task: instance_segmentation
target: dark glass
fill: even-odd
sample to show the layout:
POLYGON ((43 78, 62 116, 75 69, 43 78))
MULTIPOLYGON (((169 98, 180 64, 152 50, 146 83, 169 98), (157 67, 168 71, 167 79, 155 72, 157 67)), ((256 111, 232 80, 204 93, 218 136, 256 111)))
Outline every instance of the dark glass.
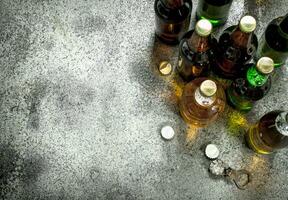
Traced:
POLYGON ((226 22, 228 17, 230 8, 233 0, 199 0, 198 3, 196 14, 197 18, 200 19, 207 19, 211 22, 213 26, 217 26, 222 25, 226 22))
POLYGON ((253 32, 247 33, 242 32, 238 26, 232 26, 227 28, 220 37, 219 42, 217 46, 217 52, 216 61, 212 68, 215 74, 221 77, 229 79, 233 79, 239 76, 240 73, 243 73, 243 68, 253 57, 256 51, 258 45, 257 36, 253 32))
POLYGON ((188 31, 190 23, 192 7, 192 0, 156 0, 154 5, 156 22, 156 31, 155 29, 156 34, 160 39, 166 43, 171 44, 177 44, 180 40, 184 33, 188 31))
POLYGON ((246 141, 250 148, 252 148, 255 152, 263 154, 269 154, 273 152, 278 149, 282 148, 288 145, 288 116, 287 112, 279 111, 273 111, 266 114, 260 119, 258 123, 250 127, 245 136, 246 141))
POLYGON ((280 17, 270 22, 262 36, 259 43, 259 47, 257 51, 256 58, 261 58, 259 57, 267 56, 273 59, 275 64, 274 65, 275 67, 279 67, 283 65, 285 62, 288 56, 288 15, 285 16, 287 17, 280 17))
POLYGON ((213 61, 215 55, 214 50, 217 43, 216 39, 210 35, 207 37, 202 37, 197 34, 193 29, 184 35, 181 41, 179 46, 179 50, 178 71, 181 77, 186 81, 190 81, 197 77, 202 76, 207 76, 210 66, 213 61))
POLYGON ((234 108, 241 111, 246 112, 250 111, 252 109, 255 102, 263 98, 269 91, 271 87, 271 77, 268 75, 264 75, 257 71, 256 67, 252 66, 246 70, 246 76, 243 76, 238 78, 233 81, 230 87, 226 90, 227 98, 227 103, 234 108), (248 78, 250 78, 250 81, 248 81, 248 78))

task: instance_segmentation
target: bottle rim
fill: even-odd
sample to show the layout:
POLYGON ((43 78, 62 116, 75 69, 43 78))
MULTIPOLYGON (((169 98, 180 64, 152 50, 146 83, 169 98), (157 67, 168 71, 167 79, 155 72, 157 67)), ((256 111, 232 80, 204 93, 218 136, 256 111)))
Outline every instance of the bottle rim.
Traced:
POLYGON ((256 25, 257 23, 254 17, 249 15, 245 15, 247 16, 242 17, 240 21, 239 26, 240 30, 246 33, 250 33, 254 31, 256 29, 256 25))
POLYGON ((206 19, 202 19, 200 20, 196 23, 195 30, 197 34, 201 36, 206 37, 210 35, 212 31, 212 25, 210 21, 206 19))
POLYGON ((269 73, 273 72, 274 68, 274 62, 271 58, 267 57, 261 57, 258 61, 256 65, 256 67, 259 72, 263 74, 271 74, 269 73))
POLYGON ((215 95, 215 94, 217 91, 217 86, 215 82, 211 80, 207 80, 203 81, 200 85, 200 90, 201 94, 207 97, 211 97, 211 96, 215 95))

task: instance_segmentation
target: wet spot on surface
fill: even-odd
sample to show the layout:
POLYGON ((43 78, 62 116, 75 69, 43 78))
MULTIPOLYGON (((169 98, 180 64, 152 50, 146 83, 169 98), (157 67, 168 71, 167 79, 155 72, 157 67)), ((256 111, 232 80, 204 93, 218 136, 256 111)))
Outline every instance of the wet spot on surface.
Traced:
POLYGON ((104 31, 107 25, 107 23, 105 19, 103 17, 99 16, 94 16, 91 14, 87 13, 83 13, 75 22, 75 32, 80 35, 84 32, 84 33, 89 34, 95 32, 99 32, 104 31))
POLYGON ((36 82, 35 85, 33 85, 29 93, 25 96, 25 100, 28 108, 29 114, 28 118, 28 122, 27 127, 30 129, 38 130, 39 129, 39 125, 40 117, 39 109, 41 102, 41 100, 45 97, 47 85, 41 82, 36 82))

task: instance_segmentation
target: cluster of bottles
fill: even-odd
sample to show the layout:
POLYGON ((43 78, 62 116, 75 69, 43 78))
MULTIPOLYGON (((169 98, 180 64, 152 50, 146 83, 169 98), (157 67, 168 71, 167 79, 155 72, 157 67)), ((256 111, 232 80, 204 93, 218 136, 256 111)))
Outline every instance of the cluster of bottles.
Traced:
MULTIPOLYGON (((262 36, 258 45, 257 37, 254 33, 256 26, 256 21, 253 17, 249 15, 242 17, 238 25, 232 26, 228 28, 223 32, 218 41, 211 35, 213 27, 221 25, 226 22, 232 2, 232 0, 199 0, 196 15, 198 20, 193 30, 188 31, 191 17, 192 5, 192 0, 155 0, 156 24, 156 35, 164 42, 170 44, 175 44, 179 43, 179 57, 177 69, 179 74, 184 80, 188 82, 185 86, 180 103, 180 113, 186 122, 198 126, 204 126, 216 120, 219 114, 224 111, 226 102, 236 109, 244 112, 248 112, 252 109, 255 102, 261 99, 267 94, 270 89, 272 81, 271 75, 274 69, 283 65, 288 56, 288 13, 286 16, 277 18, 270 23, 262 36), (221 85, 217 80, 219 78, 230 80, 231 85, 225 86, 221 85), (251 62, 254 57, 257 62, 255 63, 251 62)), ((269 153, 288 142, 288 116, 287 112, 275 111, 266 115, 254 126, 250 128, 246 135, 247 142, 252 149, 259 153, 269 153)))

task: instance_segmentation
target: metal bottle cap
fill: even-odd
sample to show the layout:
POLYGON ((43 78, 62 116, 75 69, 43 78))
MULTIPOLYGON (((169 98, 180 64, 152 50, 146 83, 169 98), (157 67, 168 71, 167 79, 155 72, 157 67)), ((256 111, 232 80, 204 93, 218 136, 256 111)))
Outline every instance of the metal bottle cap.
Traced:
POLYGON ((271 58, 267 57, 261 57, 258 61, 256 65, 258 71, 264 74, 270 74, 274 69, 274 62, 271 58))
POLYGON ((219 150, 216 145, 212 144, 208 144, 205 149, 205 154, 208 158, 213 159, 219 158, 218 157, 220 152, 219 151, 219 150))
POLYGON ((202 19, 200 20, 196 23, 195 30, 198 35, 205 37, 211 34, 212 30, 212 25, 209 21, 205 19, 202 19))
POLYGON ((217 89, 217 86, 215 82, 211 80, 206 80, 202 82, 200 86, 200 90, 202 94, 208 97, 212 96, 216 93, 217 89))
POLYGON ((173 139, 173 138, 175 134, 174 129, 170 126, 164 126, 161 130, 161 135, 164 139, 169 140, 173 139))
POLYGON ((244 33, 249 33, 254 31, 256 27, 256 23, 257 25, 255 18, 251 16, 247 16, 249 15, 245 16, 242 18, 241 18, 239 26, 241 31, 246 32, 244 33))
POLYGON ((159 65, 159 71, 161 74, 165 76, 171 74, 172 70, 172 65, 170 63, 166 61, 162 61, 159 65))

